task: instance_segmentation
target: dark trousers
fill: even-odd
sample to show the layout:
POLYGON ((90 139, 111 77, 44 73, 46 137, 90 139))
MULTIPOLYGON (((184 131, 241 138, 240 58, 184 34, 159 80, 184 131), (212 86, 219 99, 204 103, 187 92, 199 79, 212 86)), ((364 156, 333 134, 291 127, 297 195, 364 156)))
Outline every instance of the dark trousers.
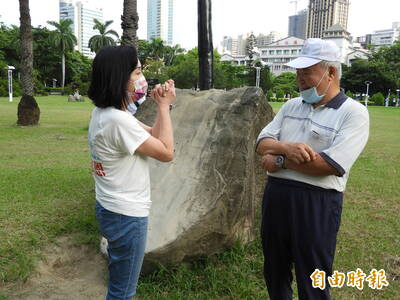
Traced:
POLYGON ((262 218, 261 233, 264 258, 264 275, 269 295, 271 300, 287 300, 292 299, 292 291, 291 284, 293 279, 292 272, 293 264, 295 270, 298 292, 300 300, 309 300, 330 299, 328 278, 332 273, 332 267, 336 244, 336 238, 340 223, 342 207, 343 194, 334 190, 328 190, 295 181, 270 177, 265 189, 262 207, 262 218), (322 290, 318 288, 313 288, 310 276, 317 269, 326 272, 326 288, 322 290))

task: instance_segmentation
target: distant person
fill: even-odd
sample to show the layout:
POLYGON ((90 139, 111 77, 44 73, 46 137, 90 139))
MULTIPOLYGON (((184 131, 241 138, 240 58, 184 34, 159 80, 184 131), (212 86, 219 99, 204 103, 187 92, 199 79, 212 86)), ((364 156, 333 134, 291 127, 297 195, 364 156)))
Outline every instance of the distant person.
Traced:
POLYGON ((107 300, 129 300, 136 294, 136 288, 143 260, 147 234, 148 215, 151 204, 150 194, 149 157, 166 163, 174 158, 173 133, 169 105, 176 99, 173 79, 162 85, 158 85, 151 91, 151 96, 157 105, 157 116, 153 127, 149 127, 138 120, 127 110, 129 106, 142 99, 146 94, 147 84, 142 71, 136 48, 127 46, 112 46, 101 49, 93 60, 91 85, 88 94, 96 107, 93 109, 89 126, 88 141, 91 155, 96 194, 96 215, 102 235, 108 240, 108 264, 109 278, 107 300))
POLYGON ((262 165, 269 175, 263 198, 261 234, 264 257, 264 275, 269 295, 271 300, 293 299, 291 284, 293 279, 292 268, 293 264, 296 275, 299 299, 304 300, 330 299, 328 277, 331 276, 337 237, 341 218, 343 194, 351 167, 366 145, 369 133, 369 117, 367 109, 358 102, 346 96, 340 89, 341 66, 340 59, 340 50, 333 42, 313 38, 306 40, 299 57, 286 65, 296 69, 296 79, 302 96, 290 100, 283 105, 273 120, 259 133, 256 150, 262 157, 262 165), (311 276, 317 269, 325 273, 325 288, 315 287, 311 276))

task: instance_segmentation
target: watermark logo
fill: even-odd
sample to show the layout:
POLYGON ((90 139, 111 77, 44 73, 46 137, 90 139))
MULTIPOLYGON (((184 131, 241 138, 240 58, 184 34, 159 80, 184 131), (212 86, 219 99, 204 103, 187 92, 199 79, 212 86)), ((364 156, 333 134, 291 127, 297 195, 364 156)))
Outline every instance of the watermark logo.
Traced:
POLYGON ((312 283, 313 288, 318 288, 324 290, 328 281, 330 287, 335 288, 342 288, 346 282, 347 287, 355 287, 360 290, 363 290, 364 286, 364 282, 368 282, 368 287, 372 289, 376 289, 380 290, 385 286, 387 287, 389 284, 386 277, 385 270, 381 269, 378 272, 375 268, 371 270, 368 277, 361 268, 357 268, 356 271, 351 271, 346 274, 335 270, 331 276, 326 279, 326 272, 318 269, 316 269, 310 276, 312 283))

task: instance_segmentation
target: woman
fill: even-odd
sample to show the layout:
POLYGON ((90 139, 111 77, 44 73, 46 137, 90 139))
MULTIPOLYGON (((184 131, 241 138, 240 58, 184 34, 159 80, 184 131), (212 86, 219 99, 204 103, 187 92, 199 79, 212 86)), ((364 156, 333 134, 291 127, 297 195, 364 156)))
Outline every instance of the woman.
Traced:
POLYGON ((135 48, 127 46, 104 47, 95 57, 92 68, 92 79, 88 94, 96 107, 93 110, 89 127, 88 141, 91 153, 93 172, 96 188, 96 216, 99 222, 101 232, 108 242, 109 270, 109 280, 107 300, 120 300, 131 299, 135 294, 144 254, 147 232, 147 222, 151 201, 148 156, 166 163, 173 159, 173 134, 169 106, 176 99, 174 83, 171 79, 162 85, 157 85, 150 94, 157 105, 158 111, 153 127, 146 126, 135 118, 128 107, 146 97, 147 86, 135 48))

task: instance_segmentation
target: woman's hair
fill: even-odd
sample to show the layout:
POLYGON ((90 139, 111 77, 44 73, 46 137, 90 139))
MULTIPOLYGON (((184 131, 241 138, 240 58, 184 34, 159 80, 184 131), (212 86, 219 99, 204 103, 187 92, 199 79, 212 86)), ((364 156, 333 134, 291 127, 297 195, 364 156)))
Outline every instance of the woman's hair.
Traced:
POLYGON ((93 101, 94 105, 101 108, 112 107, 119 109, 126 107, 128 102, 127 95, 127 87, 130 75, 137 66, 138 64, 137 50, 131 46, 108 46, 101 49, 97 54, 92 65, 92 78, 88 93, 89 98, 93 101))

